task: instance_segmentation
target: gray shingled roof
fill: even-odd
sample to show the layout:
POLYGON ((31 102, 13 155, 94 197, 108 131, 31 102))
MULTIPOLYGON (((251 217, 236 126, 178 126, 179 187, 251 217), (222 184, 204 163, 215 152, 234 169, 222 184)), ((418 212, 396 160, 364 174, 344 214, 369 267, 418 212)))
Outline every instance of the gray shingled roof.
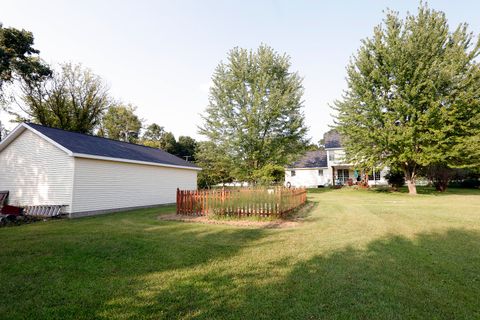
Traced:
POLYGON ((324 150, 320 150, 316 151, 308 151, 302 158, 295 162, 290 166, 293 168, 308 168, 327 167, 327 152, 324 150))
POLYGON ((91 135, 84 134, 53 128, 31 123, 25 123, 30 127, 51 139, 73 153, 122 159, 178 166, 195 168, 199 168, 195 165, 160 149, 124 142, 109 139, 91 135))
POLYGON ((335 131, 330 131, 330 132, 324 134, 324 140, 325 148, 340 148, 342 147, 341 140, 341 134, 335 131))

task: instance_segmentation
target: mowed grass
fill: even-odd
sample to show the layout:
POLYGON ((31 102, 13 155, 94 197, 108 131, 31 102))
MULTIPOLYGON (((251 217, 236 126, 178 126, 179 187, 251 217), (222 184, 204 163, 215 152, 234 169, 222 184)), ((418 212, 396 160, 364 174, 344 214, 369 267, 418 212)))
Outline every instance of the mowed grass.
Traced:
POLYGON ((143 210, 72 220, 53 221, 0 229, 0 319, 322 319, 480 319, 480 190, 453 190, 441 195, 424 189, 416 198, 403 193, 326 189, 308 196, 317 205, 299 227, 287 229, 262 229, 163 221, 157 219, 158 215, 173 212, 171 207, 143 210))

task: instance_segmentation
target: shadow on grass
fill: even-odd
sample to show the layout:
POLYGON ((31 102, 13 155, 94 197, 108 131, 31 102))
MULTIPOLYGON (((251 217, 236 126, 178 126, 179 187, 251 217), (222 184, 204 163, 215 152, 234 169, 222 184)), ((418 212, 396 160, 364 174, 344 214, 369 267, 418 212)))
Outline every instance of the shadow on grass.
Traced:
POLYGON ((452 230, 442 234, 421 234, 414 241, 398 236, 372 242, 364 251, 350 248, 325 256, 318 256, 296 265, 284 281, 262 288, 255 288, 246 292, 247 304, 260 300, 268 295, 270 302, 277 301, 274 308, 268 303, 261 303, 260 309, 286 319, 292 318, 313 319, 319 318, 402 319, 478 319, 480 315, 480 303, 478 299, 480 292, 480 233, 461 230, 452 230))
MULTIPOLYGON (((27 226, 14 232, 1 233, 2 243, 11 243, 0 248, 0 296, 13 298, 0 301, 0 318, 71 319, 93 319, 113 296, 121 295, 126 297, 133 296, 140 289, 138 279, 146 274, 167 272, 180 273, 186 269, 201 269, 201 265, 214 261, 220 261, 234 255, 240 250, 263 236, 264 230, 258 229, 238 229, 167 222, 161 222, 156 219, 159 212, 158 208, 127 213, 123 213, 27 226)), ((179 282, 179 289, 187 284, 179 282)), ((132 309, 132 316, 138 310, 132 309)), ((123 315, 129 315, 128 309, 123 315)))
POLYGON ((337 190, 331 187, 321 187, 319 188, 308 188, 307 190, 307 194, 311 194, 324 193, 329 192, 337 190))
POLYGON ((222 267, 210 268, 206 270, 197 269, 188 274, 171 273, 169 279, 157 274, 145 275, 142 281, 135 284, 136 290, 125 296, 117 296, 108 302, 100 315, 105 318, 138 318, 142 317, 155 319, 188 318, 211 319, 410 319, 478 319, 480 315, 480 273, 480 232, 453 229, 445 233, 419 235, 413 240, 397 236, 371 242, 365 249, 348 248, 325 255, 319 255, 300 262, 293 258, 281 260, 274 264, 258 265, 253 263, 241 272, 222 267))
MULTIPOLYGON (((437 191, 434 187, 422 186, 417 186, 417 193, 421 195, 432 195, 436 196, 457 195, 473 195, 480 196, 480 189, 468 188, 449 188, 444 192, 437 191)), ((402 187, 395 191, 388 187, 378 186, 380 187, 375 187, 367 190, 379 193, 399 193, 408 194, 408 187, 402 187)))

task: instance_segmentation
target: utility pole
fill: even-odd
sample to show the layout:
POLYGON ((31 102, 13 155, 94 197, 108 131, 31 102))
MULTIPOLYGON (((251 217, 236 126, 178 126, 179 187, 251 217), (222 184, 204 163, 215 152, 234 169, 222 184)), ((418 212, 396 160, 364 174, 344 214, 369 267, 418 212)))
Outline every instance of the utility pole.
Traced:
POLYGON ((188 161, 188 159, 192 156, 184 156, 185 160, 188 161))

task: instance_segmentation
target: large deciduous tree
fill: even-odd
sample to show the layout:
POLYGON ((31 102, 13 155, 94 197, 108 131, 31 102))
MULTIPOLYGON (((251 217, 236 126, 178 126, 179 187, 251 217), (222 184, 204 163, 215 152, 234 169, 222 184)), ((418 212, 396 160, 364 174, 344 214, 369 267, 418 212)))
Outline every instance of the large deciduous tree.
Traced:
POLYGON ((165 131, 164 127, 159 125, 155 123, 151 123, 146 129, 142 137, 141 143, 147 146, 161 149, 172 154, 177 155, 178 151, 178 144, 175 137, 172 132, 165 131))
POLYGON ((480 108, 480 66, 475 60, 479 53, 479 44, 468 31, 466 24, 461 24, 454 31, 450 30, 444 13, 433 10, 422 4, 416 15, 408 14, 404 21, 394 12, 388 11, 382 25, 375 27, 373 37, 363 40, 362 45, 348 67, 348 87, 342 99, 335 102, 338 130, 343 134, 348 158, 358 165, 387 165, 402 168, 411 194, 416 194, 415 182, 420 168, 434 164, 457 166, 473 166, 479 164, 478 152, 480 108), (476 141, 476 147, 464 148, 476 141))
POLYGON ((51 72, 50 68, 38 57, 39 50, 33 48, 34 40, 33 34, 29 31, 12 28, 4 28, 0 22, 0 98, 4 99, 4 85, 9 84, 15 81, 21 81, 31 83, 41 81, 50 76, 51 72))
POLYGON ((160 141, 160 140, 165 133, 164 127, 159 125, 156 123, 152 123, 146 127, 145 131, 143 135, 142 139, 148 141, 160 141))
MULTIPOLYGON (((38 82, 50 77, 51 73, 49 66, 42 61, 39 56, 39 51, 33 47, 34 43, 34 38, 32 33, 25 30, 20 30, 13 28, 5 28, 0 22, 0 112, 8 107, 5 91, 6 85, 11 84, 15 82, 32 83, 38 82)), ((0 121, 0 142, 7 132, 0 121)))
POLYGON ((103 134, 107 137, 111 139, 133 143, 135 143, 139 137, 139 133, 142 126, 142 121, 135 113, 136 107, 129 105, 118 104, 110 107, 103 118, 102 127, 103 134))
POLYGON ((266 45, 261 45, 255 52, 239 48, 235 48, 229 52, 227 62, 221 62, 216 69, 212 78, 213 84, 210 90, 209 104, 203 117, 204 123, 200 128, 200 133, 224 152, 222 157, 228 157, 235 170, 231 173, 237 180, 258 181, 258 171, 267 172, 261 169, 267 165, 283 165, 287 164, 304 151, 307 143, 306 135, 307 129, 304 123, 304 116, 302 110, 302 99, 303 91, 302 80, 298 74, 290 70, 291 66, 290 59, 287 55, 278 53, 266 45))
POLYGON ((177 150, 176 155, 181 158, 194 162, 196 159, 195 160, 195 155, 196 149, 198 144, 196 140, 189 136, 179 136, 177 143, 177 150))
POLYGON ((33 82, 23 82, 21 87, 22 93, 22 101, 18 105, 22 112, 10 112, 17 116, 17 120, 27 120, 53 127, 84 133, 93 133, 95 129, 99 126, 105 111, 112 103, 108 93, 108 88, 100 77, 96 75, 88 68, 84 68, 80 65, 75 65, 68 63, 60 65, 60 70, 54 72, 51 78, 33 82))

